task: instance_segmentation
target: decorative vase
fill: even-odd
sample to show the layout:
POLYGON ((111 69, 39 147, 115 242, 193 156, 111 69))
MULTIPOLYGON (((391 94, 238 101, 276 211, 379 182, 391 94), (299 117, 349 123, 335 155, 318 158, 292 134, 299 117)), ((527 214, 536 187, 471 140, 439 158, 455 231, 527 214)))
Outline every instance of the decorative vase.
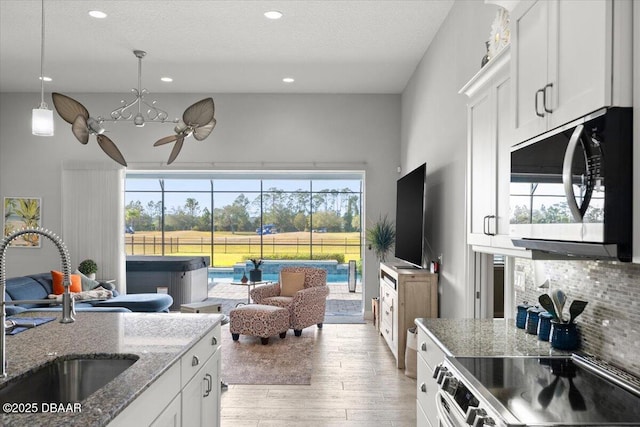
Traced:
POLYGON ((95 280, 96 277, 96 273, 91 273, 86 276, 90 279, 95 280))
POLYGON ((243 271, 243 275, 241 279, 241 283, 245 284, 246 283, 248 282, 248 279, 245 273, 243 271))
POLYGON ((542 341, 549 341, 550 332, 551 328, 551 322, 552 316, 549 312, 540 313, 537 333, 538 335, 538 339, 542 341))
POLYGON ((481 61, 481 68, 485 66, 489 61, 490 60, 489 53, 489 41, 486 41, 485 43, 487 52, 486 53, 484 56, 481 61))
POLYGON ((252 282, 258 282, 262 280, 262 270, 258 269, 254 269, 249 271, 249 280, 252 282))
POLYGON ((551 321, 550 342, 552 347, 561 350, 576 350, 579 346, 579 336, 576 323, 560 323, 553 320, 551 321))
POLYGON ((517 308, 516 324, 517 328, 524 329, 525 329, 526 320, 527 316, 527 310, 532 306, 524 302, 523 303, 518 305, 517 308))

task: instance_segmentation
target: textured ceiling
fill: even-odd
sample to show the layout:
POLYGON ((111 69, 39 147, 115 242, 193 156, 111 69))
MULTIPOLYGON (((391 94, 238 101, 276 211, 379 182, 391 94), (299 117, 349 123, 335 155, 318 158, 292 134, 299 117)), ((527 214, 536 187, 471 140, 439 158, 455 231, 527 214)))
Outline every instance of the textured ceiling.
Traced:
MULTIPOLYGON (((401 1, 379 0, 268 1, 118 0, 45 0, 45 51, 44 74, 55 79, 45 85, 45 91, 80 92, 126 92, 137 84, 137 60, 131 51, 138 49, 148 51, 142 67, 143 86, 153 92, 274 93, 401 93, 404 87, 451 7, 453 0, 423 0, 401 1), (263 12, 274 9, 284 12, 284 17, 276 21, 264 19, 263 12), (94 8, 108 13, 107 19, 95 20, 86 13, 94 8), (175 82, 169 84, 160 82, 161 76, 172 76, 175 82), (284 76, 292 76, 297 80, 292 84, 281 83, 284 76)), ((0 0, 0 92, 39 92, 41 12, 39 0, 0 0)))

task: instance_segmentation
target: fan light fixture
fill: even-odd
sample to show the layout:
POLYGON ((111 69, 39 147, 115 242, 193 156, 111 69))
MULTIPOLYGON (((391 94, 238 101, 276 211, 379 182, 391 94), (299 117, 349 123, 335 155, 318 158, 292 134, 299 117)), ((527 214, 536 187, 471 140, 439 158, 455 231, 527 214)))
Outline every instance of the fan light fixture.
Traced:
POLYGON ((52 93, 53 102, 57 112, 66 122, 72 125, 72 134, 83 144, 87 144, 91 135, 95 135, 99 146, 108 156, 123 166, 127 166, 124 157, 113 141, 105 135, 106 129, 101 125, 105 122, 133 122, 136 127, 143 127, 147 122, 156 123, 168 123, 177 124, 174 128, 174 135, 162 138, 153 145, 158 146, 175 142, 167 164, 171 164, 179 153, 186 138, 193 135, 195 140, 201 141, 209 136, 216 124, 214 103, 211 97, 203 99, 189 106, 184 112, 181 119, 168 120, 168 113, 155 105, 156 101, 149 104, 144 98, 148 93, 147 89, 142 89, 141 78, 142 58, 147 54, 142 50, 133 50, 134 55, 138 58, 138 87, 131 90, 136 98, 129 102, 122 100, 122 105, 111 112, 109 119, 101 116, 91 117, 87 109, 79 102, 65 95, 58 93, 52 93), (132 110, 137 105, 137 113, 132 110), (142 112, 143 104, 146 111, 142 112))
POLYGON ((43 67, 44 59, 45 29, 44 0, 41 0, 41 47, 40 70, 41 96, 41 102, 39 108, 33 109, 32 112, 32 134, 38 136, 54 136, 54 130, 53 111, 49 109, 44 100, 44 82, 48 79, 44 76, 43 67))

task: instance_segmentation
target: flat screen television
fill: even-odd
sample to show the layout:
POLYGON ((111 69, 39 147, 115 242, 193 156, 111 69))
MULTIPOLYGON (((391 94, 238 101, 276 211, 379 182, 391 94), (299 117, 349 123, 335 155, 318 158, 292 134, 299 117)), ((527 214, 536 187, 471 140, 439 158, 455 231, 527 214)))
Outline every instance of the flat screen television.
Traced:
POLYGON ((396 228, 395 257, 417 267, 423 267, 424 229, 426 163, 408 173, 397 181, 396 228))

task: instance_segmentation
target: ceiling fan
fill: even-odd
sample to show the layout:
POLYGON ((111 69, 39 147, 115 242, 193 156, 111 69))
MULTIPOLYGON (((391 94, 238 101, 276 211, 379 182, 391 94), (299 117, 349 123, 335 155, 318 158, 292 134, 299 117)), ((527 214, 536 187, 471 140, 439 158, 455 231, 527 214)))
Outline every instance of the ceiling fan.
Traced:
POLYGON ((211 97, 200 100, 187 108, 182 115, 182 119, 167 120, 168 114, 155 105, 155 101, 150 104, 144 99, 148 91, 142 88, 141 82, 142 70, 142 59, 147 53, 140 50, 133 50, 134 55, 138 58, 138 88, 131 89, 136 98, 130 102, 121 101, 122 105, 118 108, 112 111, 109 117, 91 117, 87 109, 79 102, 65 95, 58 93, 52 93, 53 102, 56 110, 61 117, 72 126, 72 131, 75 137, 83 144, 88 144, 89 135, 96 135, 98 145, 107 155, 126 168, 127 164, 123 155, 112 140, 104 134, 105 130, 102 125, 105 121, 120 122, 118 121, 131 121, 138 127, 143 127, 146 122, 167 123, 178 123, 174 129, 175 134, 158 140, 154 146, 175 142, 167 164, 171 164, 175 160, 183 145, 184 139, 193 134, 196 140, 201 141, 209 136, 216 124, 214 103, 211 97), (134 115, 132 110, 136 105, 138 112, 134 115), (142 110, 143 104, 146 111, 142 110))
POLYGON ((100 121, 90 116, 88 110, 79 102, 65 95, 54 92, 52 95, 54 105, 57 112, 64 120, 72 125, 72 132, 77 139, 83 144, 87 144, 89 139, 89 135, 95 135, 99 146, 107 155, 120 164, 126 167, 127 164, 122 154, 113 141, 104 134, 105 130, 101 125, 100 121))
POLYGON ((176 141, 170 155, 167 164, 171 164, 175 159, 183 147, 184 139, 192 134, 197 141, 201 141, 208 137, 216 125, 216 120, 214 117, 215 108, 213 99, 209 97, 199 101, 188 107, 184 112, 181 120, 174 129, 175 134, 162 138, 154 143, 154 146, 159 146, 176 141))

